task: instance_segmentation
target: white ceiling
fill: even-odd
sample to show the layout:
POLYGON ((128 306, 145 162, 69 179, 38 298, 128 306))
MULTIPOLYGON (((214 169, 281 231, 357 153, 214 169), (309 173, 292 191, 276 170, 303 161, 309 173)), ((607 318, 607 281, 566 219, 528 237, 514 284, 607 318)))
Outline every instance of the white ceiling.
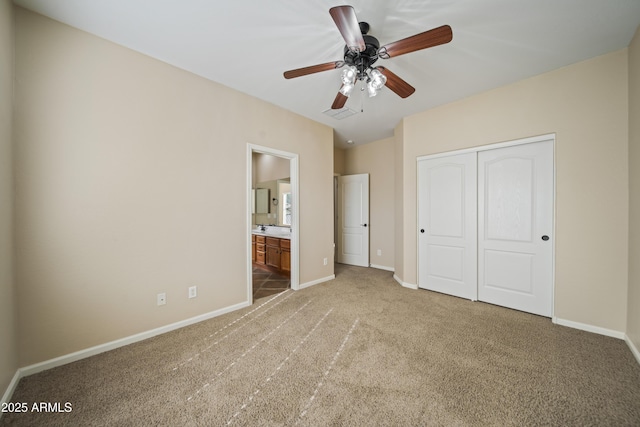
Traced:
POLYGON ((640 0, 355 0, 349 1, 243 0, 13 0, 16 4, 274 104, 335 128, 336 146, 344 147, 349 139, 360 145, 390 136, 401 118, 484 91, 628 46, 640 22, 640 0), (330 107, 340 86, 340 69, 287 80, 283 78, 283 71, 342 59, 344 42, 328 12, 329 7, 351 3, 360 21, 370 23, 370 33, 383 45, 447 23, 454 30, 451 43, 379 62, 416 88, 415 94, 403 100, 385 87, 374 99, 355 92, 345 105, 359 113, 339 121, 321 113, 330 107))

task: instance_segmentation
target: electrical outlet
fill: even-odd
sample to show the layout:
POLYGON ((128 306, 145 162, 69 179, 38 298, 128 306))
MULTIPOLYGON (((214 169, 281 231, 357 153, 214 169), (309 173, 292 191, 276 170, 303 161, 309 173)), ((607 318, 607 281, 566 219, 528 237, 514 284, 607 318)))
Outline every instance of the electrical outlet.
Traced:
POLYGON ((323 261, 324 265, 326 266, 328 263, 328 258, 324 258, 323 261))
POLYGON ((166 294, 164 293, 161 293, 157 294, 157 304, 158 306, 167 304, 166 303, 166 294))
POLYGON ((378 249, 377 251, 377 255, 380 256, 381 256, 382 252, 381 249, 378 249))
POLYGON ((196 286, 192 286, 188 288, 188 298, 195 298, 197 295, 197 288, 196 286))

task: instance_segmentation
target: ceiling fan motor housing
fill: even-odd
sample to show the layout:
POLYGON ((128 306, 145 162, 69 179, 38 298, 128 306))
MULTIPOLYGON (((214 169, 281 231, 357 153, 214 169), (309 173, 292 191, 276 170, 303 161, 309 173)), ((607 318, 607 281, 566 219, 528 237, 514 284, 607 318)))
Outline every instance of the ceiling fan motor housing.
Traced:
MULTIPOLYGON (((366 71, 378 60, 378 50, 380 46, 379 42, 374 36, 367 35, 365 31, 362 31, 365 44, 366 47, 364 51, 360 52, 351 51, 346 45, 344 49, 344 62, 348 65, 356 67, 358 74, 358 79, 363 80, 367 78, 366 71)), ((366 22, 360 22, 360 29, 368 31, 369 26, 366 22)))

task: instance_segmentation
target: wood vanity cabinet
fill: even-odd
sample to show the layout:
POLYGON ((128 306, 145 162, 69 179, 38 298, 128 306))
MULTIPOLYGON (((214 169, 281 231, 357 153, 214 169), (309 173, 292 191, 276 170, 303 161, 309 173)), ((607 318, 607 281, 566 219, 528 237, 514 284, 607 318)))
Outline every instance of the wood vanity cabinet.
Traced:
POLYGON ((252 262, 256 263, 256 236, 252 234, 251 238, 252 246, 252 262))
POLYGON ((265 266, 262 268, 285 276, 290 277, 291 266, 290 255, 290 240, 273 237, 269 237, 257 235, 252 235, 252 261, 257 265, 265 266))
POLYGON ((255 263, 257 264, 266 265, 266 236, 255 236, 256 242, 256 254, 255 263))
POLYGON ((285 272, 289 275, 291 270, 290 265, 290 240, 286 239, 281 239, 280 244, 281 251, 280 262, 281 266, 281 270, 285 272))
POLYGON ((266 240, 266 264, 279 270, 281 266, 280 253, 280 243, 281 239, 277 238, 267 237, 266 240))

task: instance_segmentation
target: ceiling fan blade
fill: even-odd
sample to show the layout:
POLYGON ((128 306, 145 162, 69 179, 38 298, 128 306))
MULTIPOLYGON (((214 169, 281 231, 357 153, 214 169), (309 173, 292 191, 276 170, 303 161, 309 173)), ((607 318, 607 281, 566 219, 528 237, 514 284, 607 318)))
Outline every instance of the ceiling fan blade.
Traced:
POLYGON ((444 25, 392 43, 386 45, 380 48, 378 52, 379 56, 384 59, 397 56, 416 51, 440 45, 445 44, 451 41, 453 36, 451 27, 448 25, 444 25))
POLYGON ((378 66, 377 69, 381 71, 387 79, 385 86, 386 86, 395 93, 402 98, 406 98, 411 95, 415 92, 415 88, 410 85, 405 81, 389 70, 382 66, 378 66))
POLYGON ((307 75, 324 71, 327 71, 342 67, 345 63, 342 61, 336 61, 327 63, 315 65, 297 69, 291 70, 284 72, 284 78, 289 79, 299 77, 307 75))
POLYGON ((366 47, 354 9, 352 6, 338 6, 330 9, 330 13, 334 21, 346 43, 347 47, 358 52, 365 51, 366 47))
POLYGON ((331 109, 339 109, 343 108, 348 98, 348 97, 344 95, 340 92, 339 91, 331 107, 331 109))

